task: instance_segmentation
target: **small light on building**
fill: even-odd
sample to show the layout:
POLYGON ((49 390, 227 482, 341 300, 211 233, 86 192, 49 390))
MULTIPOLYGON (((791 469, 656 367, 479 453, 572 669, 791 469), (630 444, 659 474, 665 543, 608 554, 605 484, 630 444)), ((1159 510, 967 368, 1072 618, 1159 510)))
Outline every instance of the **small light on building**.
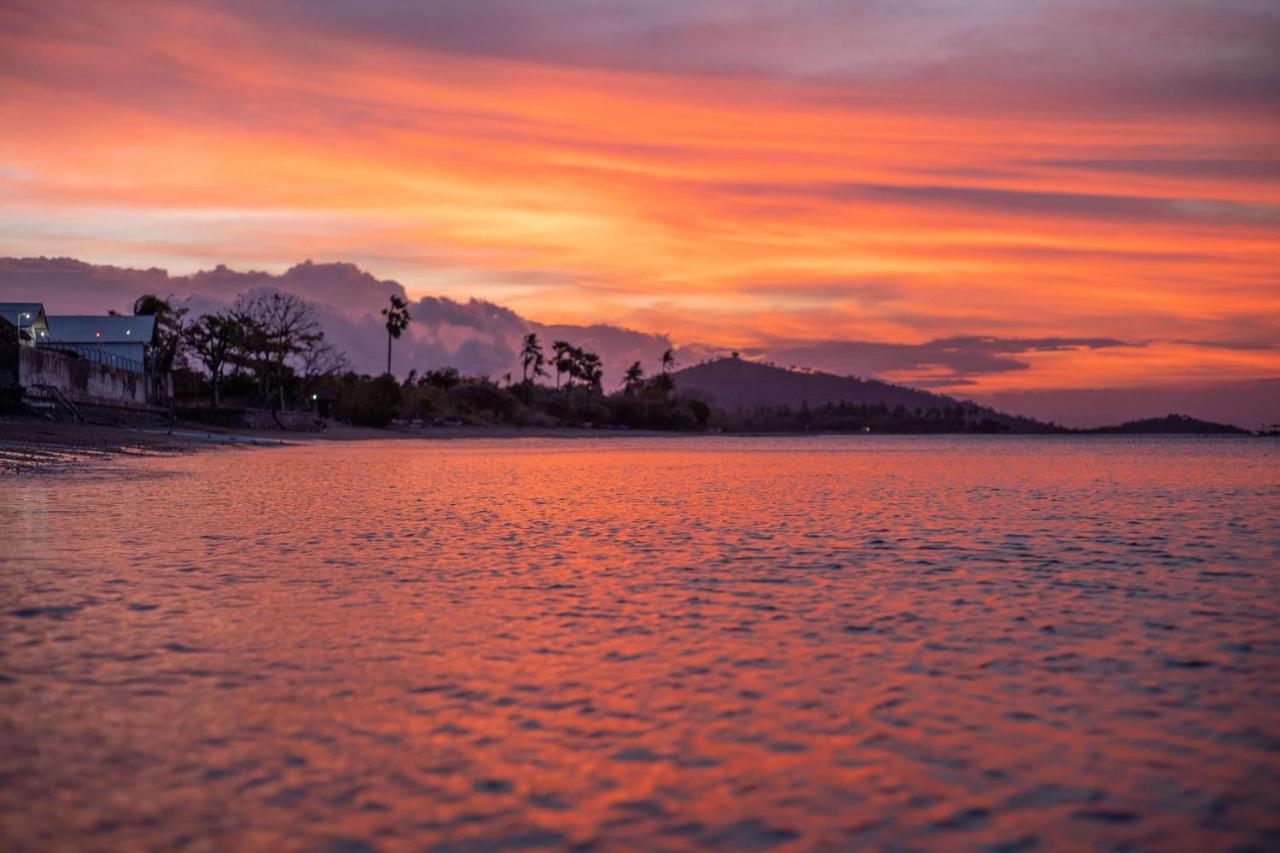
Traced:
POLYGON ((99 332, 95 332, 95 337, 101 337, 101 333, 99 332))
POLYGON ((131 330, 127 330, 125 331, 126 335, 127 335, 131 334, 131 330))
POLYGON ((311 398, 313 401, 318 399, 318 394, 312 393, 311 398))

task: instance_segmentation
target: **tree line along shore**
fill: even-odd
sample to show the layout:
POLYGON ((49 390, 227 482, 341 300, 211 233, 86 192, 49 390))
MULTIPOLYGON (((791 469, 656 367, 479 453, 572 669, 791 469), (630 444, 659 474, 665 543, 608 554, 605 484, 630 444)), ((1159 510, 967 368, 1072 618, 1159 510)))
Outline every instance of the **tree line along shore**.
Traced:
MULTIPOLYGON (((1245 433, 1237 428, 1174 415, 1097 430, 1080 431, 996 411, 977 404, 878 381, 826 376, 837 381, 857 382, 851 399, 753 404, 728 408, 717 405, 714 388, 691 380, 705 365, 680 372, 673 349, 656 354, 650 369, 638 360, 627 367, 617 388, 606 390, 601 356, 587 348, 564 340, 544 341, 532 333, 525 335, 515 359, 519 369, 500 377, 468 376, 448 366, 411 367, 401 379, 393 374, 395 343, 413 324, 406 300, 393 294, 383 312, 387 349, 386 371, 376 376, 354 371, 346 355, 328 342, 315 307, 289 292, 261 292, 243 295, 227 308, 193 317, 186 308, 150 294, 138 298, 133 310, 157 318, 152 363, 173 375, 175 409, 188 416, 200 414, 216 421, 218 411, 254 408, 307 411, 322 420, 364 427, 385 427, 392 424, 534 428, 587 428, 696 432, 807 433, 818 432, 1034 434, 1088 432, 1245 433)), ((739 360, 733 355, 732 378, 737 383, 802 381, 814 372, 790 374, 775 367, 739 360)))

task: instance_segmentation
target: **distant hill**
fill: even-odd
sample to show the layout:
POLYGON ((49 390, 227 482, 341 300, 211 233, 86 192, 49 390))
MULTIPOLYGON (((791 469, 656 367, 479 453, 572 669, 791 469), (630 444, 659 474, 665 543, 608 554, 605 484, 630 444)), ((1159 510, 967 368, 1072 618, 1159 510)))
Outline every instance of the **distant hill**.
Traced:
POLYGON ((866 380, 813 371, 798 371, 738 358, 721 358, 677 371, 673 375, 677 390, 704 394, 708 401, 727 411, 749 410, 761 407, 798 407, 804 404, 814 407, 829 403, 881 404, 911 408, 928 408, 955 403, 953 399, 927 392, 874 380, 866 380))
POLYGON ((1247 430, 1231 425, 1212 422, 1177 414, 1171 414, 1160 418, 1152 418, 1130 421, 1117 426, 1103 427, 1085 431, 1091 433, 1120 434, 1249 434, 1247 430))
MULTIPOLYGON (((970 423, 985 420, 1000 425, 1000 431, 1023 432, 1057 432, 1059 428, 1027 418, 1009 415, 969 402, 962 402, 947 396, 875 380, 844 377, 822 372, 793 370, 737 358, 722 358, 682 369, 672 374, 676 390, 700 397, 730 415, 745 414, 764 409, 806 409, 817 412, 825 407, 887 407, 890 411, 901 407, 908 412, 939 410, 964 410, 964 419, 970 423)), ((899 419, 893 426, 896 431, 917 431, 914 425, 899 419)), ((853 425, 861 412, 849 412, 845 421, 853 425)), ((815 429, 834 420, 819 417, 814 424, 815 429)), ((838 417, 847 412, 827 412, 838 417)), ((921 432, 928 425, 920 422, 921 432)))

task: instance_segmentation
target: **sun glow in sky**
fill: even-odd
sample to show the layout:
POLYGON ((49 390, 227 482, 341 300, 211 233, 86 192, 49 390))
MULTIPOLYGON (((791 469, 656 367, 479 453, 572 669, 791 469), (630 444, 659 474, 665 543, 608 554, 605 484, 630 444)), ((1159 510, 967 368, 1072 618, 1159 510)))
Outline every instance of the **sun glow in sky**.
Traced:
MULTIPOLYGON (((0 4, 0 254, 61 256, 186 272, 219 264, 280 271, 303 259, 351 261, 418 294, 488 297, 541 322, 611 322, 718 348, 813 348, 816 367, 843 342, 917 343, 963 335, 1043 341, 1023 348, 1031 369, 984 375, 980 390, 1280 376, 1280 7, 1270 2, 1165 0, 926 3, 588 3, 584 0, 413 2, 78 3, 54 1, 0 4)), ((928 368, 892 378, 928 381, 928 368)))

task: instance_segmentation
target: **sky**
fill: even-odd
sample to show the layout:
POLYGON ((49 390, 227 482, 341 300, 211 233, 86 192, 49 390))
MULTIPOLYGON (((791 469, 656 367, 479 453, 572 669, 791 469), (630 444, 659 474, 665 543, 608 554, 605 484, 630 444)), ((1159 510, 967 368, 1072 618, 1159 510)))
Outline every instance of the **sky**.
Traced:
POLYGON ((0 0, 0 256, 48 256, 187 274, 221 265, 282 275, 301 261, 350 262, 413 295, 489 300, 539 324, 605 324, 663 336, 692 353, 738 349, 749 356, 975 394, 1280 377, 1280 5, 1270 0, 817 0, 718 2, 569 0, 130 2, 0 0))

